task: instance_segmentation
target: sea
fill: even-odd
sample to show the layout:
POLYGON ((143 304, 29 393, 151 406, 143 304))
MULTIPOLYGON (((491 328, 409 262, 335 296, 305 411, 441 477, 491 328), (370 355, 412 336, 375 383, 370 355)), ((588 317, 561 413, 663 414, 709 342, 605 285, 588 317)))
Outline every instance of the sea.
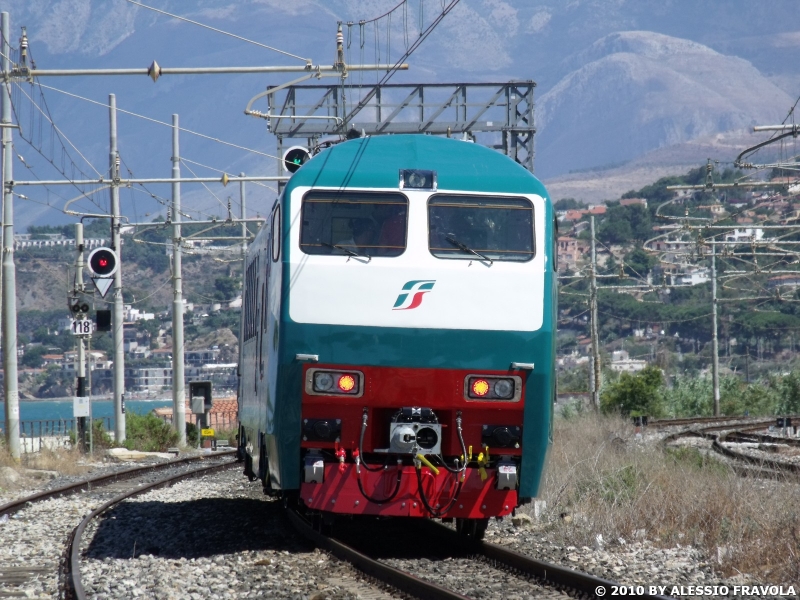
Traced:
MULTIPOLYGON (((20 409, 20 420, 27 431, 26 422, 40 422, 44 421, 65 422, 73 419, 73 399, 69 399, 27 401, 23 400, 19 401, 20 409)), ((159 398, 161 399, 125 400, 125 413, 146 414, 156 408, 172 406, 172 398, 159 398)), ((93 419, 103 419, 107 429, 113 430, 115 425, 113 401, 106 398, 93 398, 91 404, 92 415, 93 419)), ((0 431, 4 431, 5 413, 5 403, 0 401, 0 431)))

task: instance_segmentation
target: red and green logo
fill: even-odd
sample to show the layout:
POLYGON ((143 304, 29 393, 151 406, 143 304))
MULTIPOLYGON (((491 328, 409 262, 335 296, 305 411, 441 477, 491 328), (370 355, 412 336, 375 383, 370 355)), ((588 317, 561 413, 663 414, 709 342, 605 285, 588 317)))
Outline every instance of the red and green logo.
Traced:
POLYGON ((433 289, 436 280, 413 280, 404 284, 403 288, 398 296, 394 305, 393 310, 409 310, 417 308, 421 305, 424 295, 433 289))

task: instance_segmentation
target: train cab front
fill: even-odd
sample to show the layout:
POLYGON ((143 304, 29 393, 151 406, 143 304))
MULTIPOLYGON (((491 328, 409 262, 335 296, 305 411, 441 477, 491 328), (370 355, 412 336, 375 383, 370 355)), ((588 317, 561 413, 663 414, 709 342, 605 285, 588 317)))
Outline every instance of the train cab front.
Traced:
POLYGON ((350 366, 316 364, 304 366, 301 427, 302 471, 300 498, 308 509, 333 513, 396 516, 455 518, 459 524, 510 515, 518 503, 526 372, 350 366))

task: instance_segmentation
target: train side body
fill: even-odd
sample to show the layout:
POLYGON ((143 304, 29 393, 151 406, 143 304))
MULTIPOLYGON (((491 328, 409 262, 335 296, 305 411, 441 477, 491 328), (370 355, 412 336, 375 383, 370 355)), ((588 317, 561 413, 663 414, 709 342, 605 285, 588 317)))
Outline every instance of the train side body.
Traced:
MULTIPOLYGON (((337 512, 362 512, 370 497, 385 497, 393 487, 394 474, 385 483, 359 469, 358 448, 374 462, 390 443, 387 421, 395 419, 403 407, 425 407, 437 414, 442 455, 449 464, 464 453, 455 430, 463 417, 463 443, 484 460, 497 461, 501 456, 519 466, 513 495, 498 496, 502 507, 487 517, 510 513, 509 503, 537 495, 550 438, 555 382, 555 328, 554 217, 550 200, 542 184, 522 167, 497 152, 475 144, 423 135, 366 137, 342 143, 320 153, 293 176, 248 253, 243 300, 243 354, 239 395, 242 430, 248 464, 273 490, 302 491, 302 500, 315 509, 330 510, 339 495, 308 479, 310 450, 324 463, 325 486, 337 478, 356 478, 370 489, 357 509, 336 508, 337 512), (310 227, 302 203, 320 195, 398 193, 407 199, 407 234, 403 251, 395 257, 308 253, 301 245, 304 228, 310 227), (432 203, 438 198, 466 198, 470 203, 498 197, 533 208, 533 256, 523 261, 483 260, 478 256, 436 255, 431 251, 432 203), (510 402, 469 398, 472 376, 513 378, 518 391, 510 402), (331 374, 353 372, 360 389, 338 396, 316 392, 315 371, 327 369, 331 374), (437 190, 400 188, 399 171, 404 169, 436 172, 437 190), (522 431, 518 440, 496 446, 486 435, 486 428, 507 424, 512 432, 522 431), (307 427, 322 420, 336 430, 318 435, 307 427)), ((461 476, 465 497, 485 507, 485 476, 475 464, 461 476)), ((377 514, 423 514, 403 505, 403 512, 373 502, 377 514)), ((417 484, 410 480, 399 492, 412 494, 417 484)), ((500 465, 485 462, 494 478, 500 465)))

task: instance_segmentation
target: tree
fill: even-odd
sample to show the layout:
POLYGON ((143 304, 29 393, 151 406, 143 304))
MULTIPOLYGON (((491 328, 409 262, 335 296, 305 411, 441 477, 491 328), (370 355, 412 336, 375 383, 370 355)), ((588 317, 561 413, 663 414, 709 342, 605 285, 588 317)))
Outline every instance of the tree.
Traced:
POLYGON ((42 366, 43 362, 42 356, 46 353, 46 347, 39 345, 26 349, 25 353, 20 361, 22 365, 31 368, 39 368, 42 366))
POLYGON ((657 261, 655 257, 646 252, 639 247, 634 249, 624 256, 624 260, 626 267, 626 273, 632 276, 644 276, 650 271, 657 261))
POLYGON ((554 203, 553 208, 557 211, 561 211, 585 208, 582 204, 573 198, 563 198, 554 203))
POLYGON ((224 276, 215 279, 214 285, 215 289, 214 296, 217 301, 228 301, 234 298, 238 295, 240 284, 240 279, 224 276))
POLYGON ((663 384, 663 375, 661 370, 657 367, 651 365, 636 374, 622 373, 617 381, 609 385, 601 394, 601 408, 605 413, 619 411, 626 415, 639 416, 643 415, 658 416, 664 411, 661 402, 660 390, 663 384))

